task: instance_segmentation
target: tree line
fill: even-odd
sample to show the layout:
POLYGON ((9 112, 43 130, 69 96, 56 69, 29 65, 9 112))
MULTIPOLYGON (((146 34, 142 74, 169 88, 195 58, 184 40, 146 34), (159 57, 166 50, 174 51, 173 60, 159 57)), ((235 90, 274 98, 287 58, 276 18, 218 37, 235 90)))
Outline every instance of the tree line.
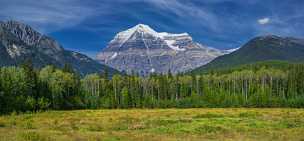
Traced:
POLYGON ((304 107, 304 65, 298 64, 289 65, 287 69, 283 69, 260 67, 252 69, 239 69, 228 73, 214 72, 198 75, 186 74, 173 75, 169 73, 165 75, 152 74, 148 77, 141 77, 134 75, 115 75, 110 78, 106 72, 99 74, 92 74, 82 77, 75 73, 68 64, 61 69, 51 66, 47 66, 38 70, 33 68, 32 64, 29 62, 17 67, 4 67, 0 68, 0 113, 3 114, 9 113, 14 111, 19 112, 49 110, 91 109, 108 108, 173 108, 218 107, 304 107))

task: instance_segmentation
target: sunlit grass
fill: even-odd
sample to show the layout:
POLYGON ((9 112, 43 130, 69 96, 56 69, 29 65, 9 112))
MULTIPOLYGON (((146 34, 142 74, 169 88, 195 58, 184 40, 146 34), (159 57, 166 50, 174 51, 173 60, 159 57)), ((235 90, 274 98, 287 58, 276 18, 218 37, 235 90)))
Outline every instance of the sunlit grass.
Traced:
POLYGON ((100 141, 107 140, 111 141, 122 140, 128 140, 132 141, 141 140, 153 140, 157 141, 164 140, 231 140, 257 140, 261 141, 266 140, 304 140, 304 110, 300 109, 158 109, 154 110, 148 109, 135 109, 131 110, 92 110, 70 111, 55 111, 33 114, 12 115, 0 117, 0 141, 42 141, 61 140, 65 141, 84 140, 100 141))

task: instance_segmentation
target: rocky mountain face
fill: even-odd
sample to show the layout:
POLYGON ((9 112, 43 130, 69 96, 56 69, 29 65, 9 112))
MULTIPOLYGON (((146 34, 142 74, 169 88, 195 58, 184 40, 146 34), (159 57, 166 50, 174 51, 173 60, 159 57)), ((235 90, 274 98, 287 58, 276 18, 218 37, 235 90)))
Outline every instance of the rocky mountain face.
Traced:
POLYGON ((197 69, 193 70, 193 72, 198 73, 210 70, 219 69, 229 68, 234 67, 241 65, 254 63, 258 62, 269 61, 285 61, 293 63, 304 63, 304 40, 291 37, 281 37, 273 35, 268 35, 266 36, 257 37, 251 40, 239 49, 233 53, 221 56, 215 59, 211 62, 197 69))
POLYGON ((211 61, 215 58, 224 54, 227 53, 213 48, 207 47, 193 41, 193 39, 187 33, 177 34, 166 33, 166 32, 159 33, 155 31, 147 25, 139 24, 134 27, 122 32, 118 33, 113 40, 109 43, 107 47, 102 50, 102 52, 97 55, 97 60, 104 64, 108 65, 121 71, 124 71, 129 74, 133 73, 137 73, 143 76, 147 75, 150 73, 168 73, 169 70, 174 74, 187 71, 203 65, 211 61))
POLYGON ((116 72, 115 70, 99 63, 96 61, 82 54, 75 52, 66 50, 56 41, 51 38, 40 33, 35 30, 29 26, 19 22, 13 21, 6 22, 0 22, 0 66, 18 65, 24 62, 24 60, 28 59, 32 60, 35 67, 40 68, 46 65, 54 65, 58 67, 62 67, 66 64, 70 64, 74 69, 74 70, 83 75, 85 74, 92 73, 103 72, 106 68, 111 72, 116 72))

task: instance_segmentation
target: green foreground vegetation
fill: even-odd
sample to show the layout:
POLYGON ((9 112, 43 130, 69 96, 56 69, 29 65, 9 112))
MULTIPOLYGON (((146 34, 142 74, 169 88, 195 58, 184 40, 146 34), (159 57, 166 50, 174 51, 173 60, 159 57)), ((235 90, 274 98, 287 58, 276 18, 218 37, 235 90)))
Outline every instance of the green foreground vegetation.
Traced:
POLYGON ((240 108, 226 108, 220 109, 199 108, 195 109, 139 109, 117 110, 87 110, 65 111, 51 111, 33 114, 23 114, 19 115, 13 114, 0 117, 0 141, 50 141, 54 140, 63 141, 114 141, 118 140, 125 141, 140 141, 187 140, 191 141, 214 140, 248 141, 252 140, 265 141, 269 140, 284 141, 288 140, 293 141, 299 141, 304 140, 304 109, 262 109, 240 108))

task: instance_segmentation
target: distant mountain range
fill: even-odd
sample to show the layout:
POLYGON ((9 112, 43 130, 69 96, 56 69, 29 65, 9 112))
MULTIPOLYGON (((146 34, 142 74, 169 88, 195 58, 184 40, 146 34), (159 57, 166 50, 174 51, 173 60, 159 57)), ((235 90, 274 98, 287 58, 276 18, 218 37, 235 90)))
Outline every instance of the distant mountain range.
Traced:
POLYGON ((62 67, 66 64, 70 64, 74 70, 82 75, 93 73, 100 73, 107 69, 111 73, 118 72, 111 68, 101 64, 94 60, 82 54, 76 52, 65 50, 58 42, 51 38, 36 31, 29 26, 19 22, 13 21, 9 21, 7 22, 0 22, 0 66, 5 66, 18 65, 22 63, 27 59, 30 59, 33 63, 35 67, 40 68, 46 65, 54 65, 58 67, 62 67))
POLYGON ((304 63, 304 40, 290 37, 282 37, 271 35, 265 36, 257 37, 251 40, 242 47, 234 52, 219 57, 215 59, 209 63, 205 65, 193 70, 192 73, 199 73, 206 72, 212 70, 224 69, 228 68, 235 67, 246 64, 250 64, 258 62, 267 61, 281 61, 293 63, 304 63))
POLYGON ((174 74, 187 71, 198 67, 208 63, 217 57, 231 52, 229 51, 224 51, 202 45, 193 41, 192 37, 188 33, 176 34, 167 33, 165 32, 159 33, 154 30, 147 25, 139 24, 127 30, 121 32, 117 34, 107 47, 103 49, 101 53, 98 54, 97 59, 102 63, 108 65, 121 71, 124 71, 130 74, 133 72, 144 76, 150 73, 162 73, 164 74, 170 71, 174 74))
POLYGON ((220 50, 202 45, 193 41, 192 37, 187 33, 175 34, 163 32, 159 33, 146 25, 140 24, 125 31, 118 33, 105 49, 99 53, 96 61, 82 54, 76 52, 65 50, 58 42, 51 38, 36 31, 28 25, 14 21, 0 22, 0 67, 5 66, 20 65, 27 59, 31 59, 35 67, 40 68, 49 65, 54 65, 58 67, 62 67, 66 64, 70 64, 76 72, 82 75, 93 73, 99 73, 104 72, 106 68, 110 74, 119 73, 117 70, 124 71, 129 74, 137 73, 142 76, 146 76, 151 73, 168 73, 170 70, 173 74, 187 72, 197 74, 207 72, 212 70, 227 69, 248 64, 253 64, 259 62, 268 61, 267 64, 271 64, 271 61, 280 61, 292 63, 304 63, 304 40, 290 37, 281 37, 272 35, 257 37, 251 40, 240 48, 229 50, 220 50))

